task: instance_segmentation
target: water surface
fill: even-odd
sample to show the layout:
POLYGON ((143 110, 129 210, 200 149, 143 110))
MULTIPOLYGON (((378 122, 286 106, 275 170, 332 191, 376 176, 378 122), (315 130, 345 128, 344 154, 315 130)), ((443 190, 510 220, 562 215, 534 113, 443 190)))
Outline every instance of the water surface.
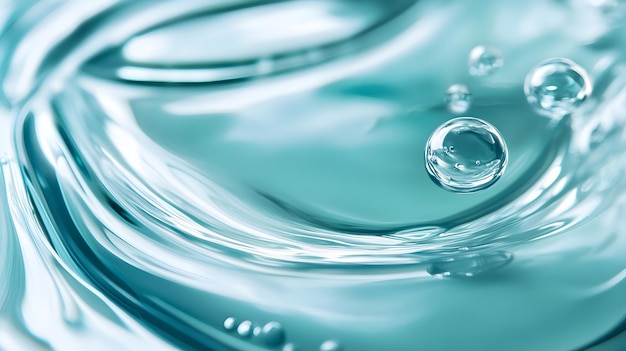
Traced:
POLYGON ((8 14, 0 18, 2 191, 0 249, 0 349, 126 349, 293 350, 621 350, 626 313, 626 250, 624 173, 626 86, 623 9, 581 1, 484 1, 479 5, 456 1, 315 1, 118 2, 2 3, 8 14), (431 180, 423 163, 427 139, 440 124, 459 116, 448 111, 443 97, 452 84, 466 84, 473 96, 472 106, 463 114, 489 122, 500 132, 508 148, 507 171, 489 188, 468 195, 442 189, 431 180), (570 58, 587 71, 594 84, 593 94, 573 113, 557 120, 540 115, 527 103, 522 85, 529 70, 552 56, 570 58), (504 65, 488 76, 470 76, 467 57, 478 44, 499 48, 504 65))

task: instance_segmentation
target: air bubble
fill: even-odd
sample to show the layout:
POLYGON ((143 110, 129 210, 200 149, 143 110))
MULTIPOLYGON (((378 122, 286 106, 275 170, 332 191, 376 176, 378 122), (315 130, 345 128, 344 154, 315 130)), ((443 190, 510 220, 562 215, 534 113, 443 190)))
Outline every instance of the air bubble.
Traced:
POLYGON ((502 67, 504 63, 502 53, 498 48, 480 45, 473 48, 470 53, 468 61, 469 71, 470 75, 479 77, 491 75, 502 67))
POLYGON ((281 324, 277 322, 273 321, 265 324, 261 331, 260 336, 264 343, 269 346, 274 346, 279 345, 283 343, 285 339, 285 335, 284 330, 281 324))
POLYGON ((465 113, 471 106, 473 98, 467 86, 460 84, 454 84, 447 89, 446 94, 444 100, 446 104, 447 108, 451 113, 458 114, 465 113))
POLYGON ((462 193, 471 193, 485 189, 494 184, 503 174, 508 161, 508 151, 505 142, 497 129, 489 123, 473 117, 460 117, 446 122, 435 130, 427 141, 425 152, 426 168, 432 180, 441 187, 447 190, 462 193))
POLYGON ((237 328, 237 334, 241 337, 249 337, 253 329, 252 322, 248 320, 244 320, 246 321, 241 322, 237 328))
POLYGON ((236 318, 232 317, 229 317, 225 319, 223 325, 226 331, 231 331, 235 330, 236 326, 237 326, 237 322, 236 318))
POLYGON ((542 62, 530 71, 526 77, 524 85, 524 89, 526 97, 530 105, 540 114, 555 119, 559 119, 573 112, 588 98, 592 91, 592 82, 583 68, 569 59, 561 58, 554 58, 542 62))

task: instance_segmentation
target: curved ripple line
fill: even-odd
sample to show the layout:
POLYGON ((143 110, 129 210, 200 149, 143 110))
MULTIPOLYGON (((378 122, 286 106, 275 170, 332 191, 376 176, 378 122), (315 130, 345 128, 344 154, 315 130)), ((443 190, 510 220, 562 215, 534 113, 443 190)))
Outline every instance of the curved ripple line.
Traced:
POLYGON ((79 276, 78 270, 71 268, 72 264, 62 259, 47 240, 51 233, 46 233, 32 214, 26 190, 20 180, 21 175, 14 163, 8 160, 0 166, 1 196, 0 206, 3 228, 1 237, 3 241, 2 249, 3 253, 0 257, 0 283, 0 336, 0 348, 10 350, 28 348, 33 350, 87 348, 95 350, 108 350, 112 347, 127 348, 147 348, 155 350, 173 350, 148 331, 110 300, 79 276))
MULTIPOLYGON (((320 265, 378 265, 420 263, 439 256, 506 247, 555 234, 588 219, 603 208, 610 206, 612 193, 597 191, 600 186, 604 189, 621 186, 624 182, 620 176, 623 167, 612 166, 611 158, 618 158, 619 154, 605 148, 625 147, 618 135, 608 136, 604 143, 593 146, 587 154, 569 154, 571 140, 578 140, 575 135, 562 145, 551 167, 554 172, 548 174, 516 200, 484 217, 449 229, 425 225, 379 235, 352 235, 344 230, 313 226, 286 216, 278 211, 258 210, 272 206, 250 206, 263 201, 263 197, 254 194, 234 193, 209 180, 172 156, 165 158, 168 152, 153 144, 132 161, 120 153, 119 145, 111 145, 110 140, 125 140, 125 150, 138 149, 138 144, 152 144, 129 125, 105 125, 105 130, 115 131, 117 138, 101 139, 95 144, 84 138, 88 135, 77 130, 85 120, 63 120, 57 137, 24 136, 40 140, 39 145, 80 144, 80 152, 69 153, 59 150, 56 158, 71 160, 77 170, 74 176, 90 179, 82 186, 85 192, 79 197, 90 197, 89 207, 114 207, 126 214, 122 218, 131 218, 132 228, 143 227, 142 235, 177 246, 184 245, 196 255, 216 254, 230 262, 234 256, 251 263, 273 266, 297 264, 320 265), (600 171, 603 175, 601 182, 593 181, 600 171), (610 155, 597 158, 591 155, 610 155)), ((38 111, 23 122, 42 125, 39 130, 54 124, 50 121, 61 117, 52 115, 57 108, 51 107, 49 112, 38 111)), ((116 234, 125 242, 135 242, 130 231, 119 229, 116 234)), ((115 217, 98 218, 102 226, 110 226, 115 217)), ((31 156, 27 150, 22 162, 29 165, 31 156)), ((74 199, 68 207, 76 204, 74 199)))

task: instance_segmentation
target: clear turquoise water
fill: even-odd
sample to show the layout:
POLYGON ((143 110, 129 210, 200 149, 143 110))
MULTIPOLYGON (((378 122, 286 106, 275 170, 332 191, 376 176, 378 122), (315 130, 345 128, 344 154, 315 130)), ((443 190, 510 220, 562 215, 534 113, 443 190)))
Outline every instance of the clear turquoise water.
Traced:
POLYGON ((389 350, 623 350, 626 342, 623 332, 626 316, 625 150, 626 94, 624 13, 620 7, 604 10, 586 1, 392 1, 329 1, 271 2, 236 1, 0 3, 0 96, 2 175, 0 250, 0 350, 93 349, 324 350, 337 346, 346 351, 389 350), (492 123, 507 141, 508 169, 494 186, 474 194, 459 194, 441 189, 431 181, 424 166, 424 145, 434 129, 454 116, 445 107, 444 94, 451 84, 467 84, 474 100, 466 114, 492 123), (594 93, 578 111, 558 122, 535 113, 522 92, 525 75, 540 62, 552 57, 567 57, 586 69, 594 83, 594 93), (489 77, 471 77, 467 68, 468 53, 477 45, 493 45, 502 51, 505 65, 489 77), (225 328, 224 321, 232 317, 237 327, 225 328), (271 321, 280 330, 262 327, 271 321))

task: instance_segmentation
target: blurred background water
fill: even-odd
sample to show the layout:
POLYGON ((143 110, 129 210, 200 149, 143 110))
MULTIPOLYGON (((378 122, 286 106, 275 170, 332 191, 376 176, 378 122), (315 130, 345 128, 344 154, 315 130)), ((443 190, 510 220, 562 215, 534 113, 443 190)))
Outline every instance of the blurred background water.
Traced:
POLYGON ((626 165, 626 2, 618 0, 444 1, 309 0, 303 1, 0 1, 0 143, 2 187, 0 245, 0 350, 172 350, 454 350, 617 351, 626 349, 626 189, 623 177, 626 165), (567 66, 545 86, 533 85, 547 59, 567 66), (463 116, 460 134, 440 136, 446 122, 463 116), (480 126, 479 139, 462 139, 468 124, 480 126), (452 156, 446 142, 470 145, 452 156), (557 100, 575 90, 572 100, 557 100))

